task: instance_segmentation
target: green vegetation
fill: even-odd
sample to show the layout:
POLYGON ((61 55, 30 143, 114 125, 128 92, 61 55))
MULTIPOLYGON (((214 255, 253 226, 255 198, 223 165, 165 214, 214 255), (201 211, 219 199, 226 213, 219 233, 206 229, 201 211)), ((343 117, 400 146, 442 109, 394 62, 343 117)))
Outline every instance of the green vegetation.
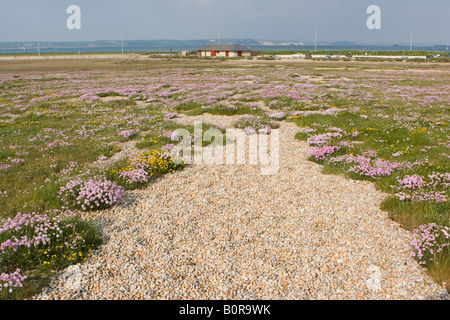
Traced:
MULTIPOLYGON (((5 227, 0 234, 0 244, 27 234, 28 240, 36 236, 36 229, 8 228, 27 214, 25 221, 38 217, 40 223, 52 225, 48 243, 38 243, 31 247, 22 246, 17 254, 7 250, 0 261, 0 273, 13 275, 18 268, 28 277, 21 288, 17 287, 12 293, 3 288, 2 299, 21 299, 34 293, 57 271, 72 263, 81 263, 102 241, 94 222, 76 214, 85 203, 69 204, 60 194, 73 192, 74 198, 82 195, 81 189, 89 180, 96 186, 104 187, 102 177, 111 183, 99 191, 100 195, 145 187, 163 175, 184 168, 167 157, 176 140, 174 133, 178 128, 187 129, 194 143, 194 126, 183 126, 169 120, 180 114, 191 115, 207 114, 226 116, 243 115, 235 126, 248 132, 268 132, 280 125, 274 120, 295 122, 302 130, 296 135, 297 139, 308 141, 312 147, 311 160, 322 164, 325 173, 345 175, 349 178, 372 181, 377 188, 389 195, 381 207, 406 229, 413 231, 429 223, 449 227, 448 175, 450 168, 449 155, 449 130, 448 72, 418 67, 387 68, 381 64, 357 64, 342 68, 324 64, 304 67, 272 64, 245 67, 229 64, 212 69, 209 63, 201 65, 172 69, 145 69, 112 73, 86 72, 62 74, 36 73, 7 74, 0 81, 0 214, 5 227), (65 247, 61 242, 73 243, 72 247, 65 247), (129 158, 130 147, 136 156, 129 158), (19 219, 12 224, 6 218, 19 219)), ((436 280, 450 282, 449 246, 425 265, 436 280)), ((113 205, 117 200, 85 208, 86 213, 113 205)), ((224 133, 225 129, 203 123, 203 129, 214 128, 224 133)), ((204 147, 212 142, 202 141, 204 147)))

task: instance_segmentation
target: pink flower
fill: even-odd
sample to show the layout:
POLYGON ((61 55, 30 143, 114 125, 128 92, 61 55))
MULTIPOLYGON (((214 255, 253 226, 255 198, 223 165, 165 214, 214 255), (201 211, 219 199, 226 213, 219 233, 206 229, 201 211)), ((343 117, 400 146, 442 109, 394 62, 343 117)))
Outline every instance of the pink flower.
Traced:
POLYGON ((309 151, 311 156, 314 156, 316 160, 323 160, 330 155, 341 149, 341 147, 335 146, 323 146, 321 147, 310 147, 309 151))

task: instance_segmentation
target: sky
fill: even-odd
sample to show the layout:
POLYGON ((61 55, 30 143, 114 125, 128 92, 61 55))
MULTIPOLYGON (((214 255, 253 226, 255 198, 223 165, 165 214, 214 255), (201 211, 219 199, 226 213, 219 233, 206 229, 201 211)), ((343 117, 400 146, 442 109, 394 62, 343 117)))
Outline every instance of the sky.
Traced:
POLYGON ((447 44, 450 40, 450 0, 163 0, 0 0, 0 42, 25 41, 73 41, 118 40, 123 36, 124 40, 148 40, 165 39, 180 40, 230 38, 248 38, 279 41, 314 42, 316 28, 319 41, 349 41, 370 44, 380 43, 409 44, 412 31, 414 44, 447 44), (366 12, 369 5, 378 5, 381 10, 381 29, 368 30, 366 22, 371 15, 366 12), (80 9, 81 30, 69 30, 66 23, 70 15, 65 12, 70 5, 77 5, 80 9))

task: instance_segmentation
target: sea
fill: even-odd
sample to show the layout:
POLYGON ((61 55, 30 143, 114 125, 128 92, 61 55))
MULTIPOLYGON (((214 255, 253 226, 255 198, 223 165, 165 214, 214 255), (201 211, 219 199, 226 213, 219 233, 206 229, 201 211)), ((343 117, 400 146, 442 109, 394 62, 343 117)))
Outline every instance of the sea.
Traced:
MULTIPOLYGON (((40 52, 44 54, 85 53, 113 53, 122 52, 122 43, 110 45, 99 45, 70 43, 70 45, 51 45, 45 44, 38 46, 38 43, 0 43, 0 54, 36 54, 40 52)), ((144 53, 161 52, 168 52, 195 51, 201 47, 196 45, 134 44, 124 43, 123 52, 127 53, 136 52, 144 53)), ((403 45, 385 46, 373 45, 369 46, 359 45, 317 45, 317 51, 342 51, 343 54, 346 51, 365 51, 369 52, 380 51, 410 51, 410 46, 403 45)), ((314 45, 248 45, 249 48, 263 52, 296 51, 309 52, 313 53, 316 49, 314 45)), ((414 46, 413 51, 419 51, 434 52, 438 51, 443 52, 448 52, 448 46, 414 46)))

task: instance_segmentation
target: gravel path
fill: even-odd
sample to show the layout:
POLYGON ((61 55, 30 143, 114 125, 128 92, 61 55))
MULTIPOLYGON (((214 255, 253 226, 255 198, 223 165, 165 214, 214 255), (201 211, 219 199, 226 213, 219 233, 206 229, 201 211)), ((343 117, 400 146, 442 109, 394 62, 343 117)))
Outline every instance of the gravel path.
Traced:
MULTIPOLYGON (((294 135, 300 130, 294 124, 283 122, 280 131, 280 168, 277 175, 262 176, 257 165, 192 165, 181 171, 164 177, 143 190, 129 192, 120 205, 108 210, 94 213, 105 236, 105 243, 85 264, 70 267, 33 299, 293 299, 448 299, 445 288, 434 283, 409 255, 410 232, 405 231, 378 208, 384 197, 370 182, 350 180, 336 175, 322 175, 320 166, 307 160, 307 143, 295 140, 294 135)), ((205 115, 195 119, 228 127, 236 117, 213 117, 205 115)), ((181 122, 193 119, 181 118, 181 122)))

